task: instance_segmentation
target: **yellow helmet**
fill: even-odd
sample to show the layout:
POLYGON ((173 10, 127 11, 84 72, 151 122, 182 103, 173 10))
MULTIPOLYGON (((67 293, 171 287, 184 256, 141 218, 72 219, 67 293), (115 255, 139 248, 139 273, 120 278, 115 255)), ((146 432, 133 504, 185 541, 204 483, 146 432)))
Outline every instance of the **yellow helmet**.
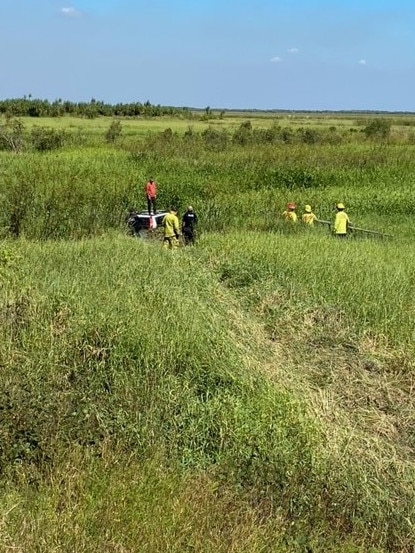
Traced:
POLYGON ((344 204, 340 202, 341 203, 337 203, 336 205, 337 209, 345 209, 345 208, 344 204))
POLYGON ((304 209, 305 209, 305 212, 310 213, 312 212, 312 210, 311 206, 307 204, 304 209))

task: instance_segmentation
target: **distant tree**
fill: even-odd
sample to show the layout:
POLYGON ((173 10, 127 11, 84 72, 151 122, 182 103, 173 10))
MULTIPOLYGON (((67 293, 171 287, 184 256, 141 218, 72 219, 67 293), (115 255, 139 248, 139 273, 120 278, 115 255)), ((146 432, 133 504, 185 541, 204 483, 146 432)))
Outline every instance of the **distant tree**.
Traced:
POLYGON ((204 121, 208 121, 214 118, 214 115, 210 107, 208 106, 207 106, 203 115, 200 116, 200 120, 204 121))
MULTIPOLYGON (((193 114, 189 108, 183 107, 179 108, 170 106, 152 105, 148 99, 144 104, 137 102, 126 104, 119 103, 114 105, 108 104, 93 98, 88 102, 82 102, 76 103, 62 100, 60 98, 51 103, 47 100, 33 99, 30 94, 21 98, 5 100, 0 100, 0 114, 8 114, 14 117, 22 117, 26 116, 39 117, 55 117, 62 116, 66 114, 73 116, 93 118, 101 116, 112 117, 135 117, 139 116, 152 117, 157 117, 165 115, 189 119, 193 119, 193 114)), ((207 115, 205 114, 201 117, 208 118, 213 118, 210 108, 207 108, 207 115)))

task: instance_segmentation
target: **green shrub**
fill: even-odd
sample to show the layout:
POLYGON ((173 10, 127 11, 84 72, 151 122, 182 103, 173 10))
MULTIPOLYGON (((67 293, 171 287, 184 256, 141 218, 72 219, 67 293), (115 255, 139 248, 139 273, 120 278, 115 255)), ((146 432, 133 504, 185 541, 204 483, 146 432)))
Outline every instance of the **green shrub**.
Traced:
POLYGON ((201 135, 203 142, 205 146, 208 150, 219 151, 223 151, 226 149, 228 141, 228 136, 226 131, 220 131, 210 127, 202 132, 201 135))
POLYGON ((252 126, 251 122, 248 120, 240 124, 239 128, 234 131, 232 138, 233 143, 241 146, 245 146, 252 140, 253 134, 252 126))
POLYGON ((119 120, 112 120, 111 124, 105 134, 105 138, 107 142, 112 143, 113 143, 118 139, 119 139, 122 134, 122 128, 121 121, 119 120))
POLYGON ((378 118, 368 123, 363 130, 363 132, 367 138, 379 139, 383 140, 387 139, 390 135, 391 129, 391 122, 387 119, 382 118, 378 118))
POLYGON ((66 133, 62 130, 58 130, 42 127, 34 127, 31 132, 31 141, 33 149, 37 151, 43 152, 57 149, 62 148, 65 143, 66 139, 66 133))
POLYGON ((25 127, 21 120, 12 118, 7 118, 5 123, 0 126, 0 150, 5 150, 17 153, 21 152, 24 148, 25 144, 25 127))

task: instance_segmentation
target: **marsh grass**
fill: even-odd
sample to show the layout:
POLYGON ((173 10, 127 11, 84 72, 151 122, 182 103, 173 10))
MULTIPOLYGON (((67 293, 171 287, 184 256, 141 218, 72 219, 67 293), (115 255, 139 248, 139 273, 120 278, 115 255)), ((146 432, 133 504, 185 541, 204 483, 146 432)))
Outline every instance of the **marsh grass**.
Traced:
MULTIPOLYGON (((117 236, 75 242, 7 243, 8 261, 3 263, 8 284, 3 290, 1 300, 2 345, 0 351, 3 379, 0 393, 3 410, 1 462, 7 508, 4 517, 10 546, 29 548, 48 539, 63 550, 119 547, 121 551, 164 548, 176 550, 191 542, 197 551, 212 551, 219 547, 255 551, 276 539, 282 551, 308 546, 318 551, 344 543, 346 533, 357 548, 367 543, 384 548, 406 547, 412 538, 406 519, 412 518, 412 457, 384 425, 377 433, 364 415, 375 410, 356 408, 354 429, 347 419, 346 405, 340 405, 339 383, 349 382, 338 376, 332 389, 316 384, 316 363, 304 366, 301 355, 309 345, 310 335, 301 331, 294 299, 303 297, 301 279, 293 286, 295 271, 288 266, 283 273, 270 270, 279 265, 278 259, 266 260, 266 238, 256 234, 234 241, 238 235, 204 237, 199 249, 172 254, 152 245, 117 236), (278 316, 266 294, 282 285, 288 295, 280 303, 294 306, 278 316), (315 389, 332 393, 332 408, 324 410, 315 389), (254 279, 244 272, 237 246, 243 248, 247 264, 255 269, 254 279), (219 535, 203 539, 209 525, 218 529, 219 535), (243 288, 245 292, 245 313, 237 296, 243 288), (230 509, 230 520, 219 515, 224 509, 230 509), (213 246, 222 255, 210 258, 213 246), (65 532, 54 531, 59 520, 65 532), (273 277, 274 286, 262 286, 273 277), (358 455, 359 467, 351 460, 358 455), (131 478, 132 471, 143 476, 131 478)), ((331 336, 334 348, 341 349, 343 335, 336 315, 331 336)), ((345 373, 342 363, 347 360, 349 371, 355 371, 353 358, 337 355, 339 375, 345 373)), ((392 378, 383 387, 396 395, 398 388, 392 378)), ((348 329, 359 335, 345 307, 344 320, 349 316, 348 329)), ((382 359, 373 355, 379 371, 383 371, 382 359)), ((289 244, 301 238, 294 236, 279 240, 289 244)), ((332 309, 338 297, 334 295, 328 302, 332 309)), ((324 285, 329 291, 331 276, 324 285)))
POLYGON ((253 505, 249 495, 245 496, 207 474, 180 474, 163 465, 158 458, 140 465, 133 458, 128 461, 106 457, 103 462, 93 458, 87 458, 75 450, 67 458, 65 463, 51 475, 50 481, 38 487, 35 494, 30 492, 29 486, 21 482, 19 490, 8 488, 3 495, 1 518, 2 541, 0 551, 34 551, 42 549, 66 552, 77 551, 94 552, 98 550, 124 552, 136 551, 154 553, 167 550, 179 553, 188 550, 200 552, 251 552, 272 550, 284 552, 301 551, 308 547, 316 551, 337 551, 339 546, 347 553, 364 553, 365 546, 358 547, 348 538, 330 543, 322 535, 312 538, 300 530, 298 539, 289 537, 285 521, 266 499, 253 505), (21 490, 26 490, 26 496, 22 496, 21 490))
MULTIPOLYGON (((199 124, 192 137, 179 125, 166 134, 163 121, 128 130, 126 140, 111 146, 103 143, 107 125, 93 121, 84 142, 54 152, 11 154, 1 152, 0 195, 0 329, 1 405, 0 454, 2 507, 0 513, 1 551, 278 551, 409 552, 413 549, 414 461, 413 369, 414 255, 411 214, 415 211, 413 144, 366 141, 361 133, 350 132, 345 118, 338 123, 345 135, 339 143, 235 144, 207 143, 201 133, 211 126, 230 135, 242 122, 236 118, 234 127, 221 121, 199 124), (144 207, 142 187, 151 173, 160 183, 160 206, 193 204, 201 217, 197 248, 164 253, 158 242, 144 243, 123 235, 126 209, 144 207), (280 216, 286 202, 311 203, 319 217, 332 220, 334 202, 343 200, 355 225, 392 233, 393 240, 368 239, 358 234, 340 244, 323 228, 287 227, 280 216)), ((287 122, 292 128, 323 125, 304 116, 287 122)), ((257 119, 252 128, 275 124, 257 119)))
POLYGON ((352 221, 359 226, 396 234, 411 235, 407 217, 415 211, 413 195, 413 157, 411 148, 391 146, 386 155, 371 146, 348 148, 297 146, 290 147, 235 148, 229 152, 210 152, 197 145, 189 148, 184 156, 174 148, 170 153, 137 151, 125 152, 104 146, 97 148, 78 148, 60 152, 15 156, 2 153, 3 170, 0 181, 0 228, 3 236, 25 236, 29 238, 79 238, 101 234, 111 229, 121 229, 128 207, 145 208, 144 185, 149 175, 154 174, 159 182, 159 205, 166 209, 174 202, 182 213, 188 203, 196 204, 205 230, 240 228, 275 228, 286 203, 294 200, 301 210, 304 203, 311 203, 317 215, 324 219, 333 219, 333 206, 340 199, 346 203, 352 221))

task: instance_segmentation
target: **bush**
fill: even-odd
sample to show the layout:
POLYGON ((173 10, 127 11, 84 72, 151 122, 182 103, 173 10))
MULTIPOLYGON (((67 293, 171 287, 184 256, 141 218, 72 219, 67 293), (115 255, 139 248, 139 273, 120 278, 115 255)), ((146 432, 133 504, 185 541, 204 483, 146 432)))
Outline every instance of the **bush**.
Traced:
POLYGON ((220 131, 209 127, 208 129, 204 130, 201 134, 204 143, 207 149, 215 151, 222 151, 227 148, 228 138, 226 131, 220 131))
POLYGON ((120 137, 122 133, 122 129, 121 122, 118 120, 113 120, 110 126, 106 132, 105 134, 105 138, 107 142, 114 142, 120 137))
POLYGON ((5 124, 0 125, 0 150, 6 150, 11 151, 17 153, 21 152, 24 148, 24 134, 25 128, 22 122, 18 119, 8 118, 5 124))
POLYGON ((391 124, 389 120, 383 118, 379 118, 374 120, 367 125, 363 130, 363 132, 367 138, 382 139, 386 139, 390 136, 391 128, 391 124))
POLYGON ((31 134, 32 147, 37 151, 41 151, 41 152, 53 150, 61 148, 65 143, 65 137, 66 139, 65 131, 61 130, 57 130, 49 128, 43 127, 33 127, 31 134))
POLYGON ((249 120, 242 123, 239 128, 235 130, 232 140, 234 144, 237 144, 243 146, 247 145, 252 139, 252 134, 253 134, 251 122, 249 120))
POLYGON ((300 128, 297 132, 300 141, 306 144, 316 144, 320 142, 321 141, 321 137, 319 133, 314 129, 306 129, 300 128))

